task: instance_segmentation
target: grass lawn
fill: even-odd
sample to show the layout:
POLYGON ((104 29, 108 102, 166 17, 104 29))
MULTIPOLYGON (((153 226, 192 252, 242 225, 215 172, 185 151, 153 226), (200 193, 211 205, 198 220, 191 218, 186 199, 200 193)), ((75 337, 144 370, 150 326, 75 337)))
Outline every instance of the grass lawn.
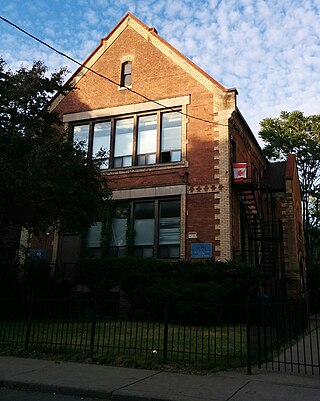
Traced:
POLYGON ((246 326, 241 324, 225 325, 214 325, 199 326, 174 323, 167 324, 150 321, 100 318, 93 321, 89 319, 70 319, 66 322, 62 319, 41 319, 33 320, 30 326, 26 320, 21 319, 2 321, 0 327, 0 351, 7 353, 32 352, 40 355, 44 353, 48 355, 63 355, 69 359, 84 359, 90 356, 93 360, 101 363, 118 364, 128 366, 153 367, 158 364, 166 364, 179 366, 191 366, 204 369, 228 368, 247 365, 246 326))

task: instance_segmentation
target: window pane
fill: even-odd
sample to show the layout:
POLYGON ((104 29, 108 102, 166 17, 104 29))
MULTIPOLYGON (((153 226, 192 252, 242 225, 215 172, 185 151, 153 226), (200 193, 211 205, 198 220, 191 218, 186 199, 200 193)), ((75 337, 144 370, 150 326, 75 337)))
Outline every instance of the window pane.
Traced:
POLYGON ((152 257, 153 255, 153 246, 136 246, 134 249, 134 256, 137 257, 152 257))
POLYGON ((135 238, 134 243, 136 245, 153 245, 154 241, 154 203, 145 203, 135 204, 134 221, 135 238))
POLYGON ((131 74, 132 69, 132 65, 131 62, 125 62, 124 65, 124 74, 131 74))
POLYGON ((114 167, 117 168, 122 167, 122 158, 115 158, 114 161, 114 167))
POLYGON ((180 242, 180 218, 178 217, 172 217, 170 218, 163 218, 160 220, 159 235, 159 243, 160 245, 169 244, 179 244, 180 242))
POLYGON ((161 202, 160 207, 160 218, 163 217, 163 218, 168 217, 180 217, 180 201, 178 200, 173 200, 171 201, 167 201, 161 202))
POLYGON ((153 245, 154 239, 154 219, 137 219, 134 223, 135 237, 134 244, 137 245, 153 245))
POLYGON ((172 151, 171 154, 171 162, 173 162, 180 161, 181 159, 181 151, 172 151))
POLYGON ((166 202, 161 202, 160 205, 159 231, 159 245, 174 244, 180 244, 180 201, 168 201, 166 202))
POLYGON ((108 154, 110 150, 110 138, 111 126, 111 122, 105 122, 103 123, 98 123, 94 125, 93 147, 93 156, 94 158, 101 149, 108 154))
POLYGON ((154 202, 144 202, 142 203, 136 203, 135 206, 135 210, 134 215, 135 219, 144 218, 149 218, 153 219, 154 217, 154 202))
POLYGON ((111 122, 105 122, 103 123, 98 123, 94 125, 93 144, 93 158, 98 158, 104 161, 99 168, 109 168, 110 144, 111 122), (97 154, 102 151, 102 154, 97 154))
POLYGON ((127 167, 132 165, 132 156, 125 156, 127 157, 123 157, 122 160, 122 167, 127 167))
POLYGON ((88 231, 86 241, 87 239, 87 247, 100 247, 101 237, 102 222, 98 222, 96 223, 90 227, 88 231))
MULTIPOLYGON (((120 120, 116 121, 115 140, 115 146, 114 155, 115 157, 124 156, 132 156, 133 138, 133 117, 128 119, 120 120)), ((129 166, 131 165, 133 160, 127 159, 127 163, 130 162, 129 166)))
POLYGON ((156 153, 157 145, 157 115, 152 115, 150 116, 140 117, 138 124, 138 139, 137 154, 140 155, 145 154, 156 153))
POLYGON ((177 112, 172 112, 170 113, 164 113, 162 116, 161 148, 161 152, 169 151, 174 150, 181 150, 181 114, 177 112))
POLYGON ((159 246, 159 258, 179 258, 180 256, 180 245, 174 245, 170 244, 172 245, 163 245, 159 246))
POLYGON ((155 164, 156 162, 156 154, 150 154, 146 155, 146 164, 155 164))
POLYGON ((132 84, 132 78, 131 74, 129 75, 125 75, 123 80, 123 84, 124 86, 128 86, 132 84))
POLYGON ((127 218, 113 218, 112 221, 112 233, 111 246, 116 247, 126 246, 126 240, 127 222, 127 218))
POLYGON ((73 130, 73 141, 76 143, 81 143, 86 151, 88 150, 89 136, 89 125, 87 124, 88 125, 75 126, 73 130))

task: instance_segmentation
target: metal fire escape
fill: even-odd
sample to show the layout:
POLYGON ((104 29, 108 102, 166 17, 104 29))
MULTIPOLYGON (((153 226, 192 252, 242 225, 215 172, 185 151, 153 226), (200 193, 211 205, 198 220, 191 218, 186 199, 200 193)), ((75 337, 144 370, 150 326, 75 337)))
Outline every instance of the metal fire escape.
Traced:
POLYGON ((248 225, 249 233, 251 239, 256 241, 261 239, 262 233, 261 208, 259 204, 260 202, 259 195, 255 189, 246 189, 241 191, 240 190, 240 195, 241 201, 248 225))
MULTIPOLYGON (((256 167, 252 163, 246 165, 246 173, 244 178, 240 180, 235 180, 234 185, 239 195, 243 213, 247 224, 248 232, 248 238, 252 249, 242 249, 240 252, 241 260, 254 262, 261 270, 262 276, 262 286, 265 293, 271 295, 280 295, 284 292, 282 283, 282 279, 284 275, 282 259, 283 250, 282 245, 282 232, 281 225, 270 216, 264 216, 262 204, 262 199, 264 195, 261 185, 261 178, 256 167)), ((264 197, 266 198, 268 204, 268 197, 264 197)))

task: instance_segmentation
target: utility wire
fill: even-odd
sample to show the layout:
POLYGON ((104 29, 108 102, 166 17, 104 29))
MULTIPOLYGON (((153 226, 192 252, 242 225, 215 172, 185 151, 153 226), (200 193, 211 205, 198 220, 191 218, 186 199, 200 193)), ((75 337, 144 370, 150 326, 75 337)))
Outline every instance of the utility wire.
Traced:
MULTIPOLYGON (((96 71, 82 63, 65 53, 59 50, 38 38, 4 17, 0 16, 0 19, 12 26, 26 35, 30 37, 36 41, 47 47, 51 50, 68 59, 74 63, 84 68, 98 76, 110 82, 118 87, 119 84, 108 77, 96 71)), ((150 98, 139 92, 132 89, 133 88, 126 87, 127 90, 141 97, 146 100, 151 102, 161 107, 175 111, 189 118, 215 125, 218 125, 228 127, 228 125, 208 120, 182 112, 181 110, 175 110, 174 108, 165 106, 165 105, 155 100, 150 98)))

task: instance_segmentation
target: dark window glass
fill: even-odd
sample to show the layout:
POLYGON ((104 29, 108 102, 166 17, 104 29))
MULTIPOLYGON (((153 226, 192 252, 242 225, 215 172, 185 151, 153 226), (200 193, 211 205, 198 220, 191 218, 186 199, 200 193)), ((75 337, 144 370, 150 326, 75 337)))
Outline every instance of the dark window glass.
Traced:
POLYGON ((154 218, 154 202, 144 202, 142 203, 136 203, 135 206, 135 211, 134 215, 136 219, 143 218, 154 218))
POLYGON ((96 223, 92 225, 89 229, 87 233, 87 237, 86 239, 87 243, 87 247, 92 248, 100 248, 101 238, 102 222, 96 222, 96 223))

